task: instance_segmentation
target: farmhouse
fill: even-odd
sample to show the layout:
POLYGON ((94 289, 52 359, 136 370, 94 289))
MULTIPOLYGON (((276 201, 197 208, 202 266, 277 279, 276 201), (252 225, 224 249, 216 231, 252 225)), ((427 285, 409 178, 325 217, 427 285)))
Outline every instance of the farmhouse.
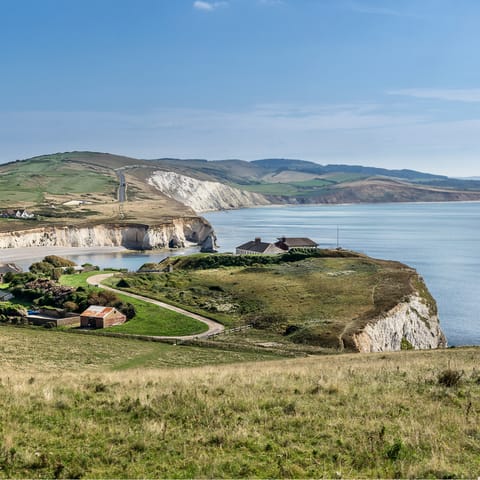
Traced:
POLYGON ((78 314, 66 312, 60 309, 50 308, 41 308, 34 311, 29 311, 27 316, 29 323, 38 326, 48 326, 52 327, 67 326, 76 326, 80 325, 80 318, 78 314))
POLYGON ((126 316, 113 307, 98 306, 94 305, 87 308, 80 316, 80 326, 83 328, 106 328, 115 325, 123 324, 126 320, 126 316))
POLYGON ((280 237, 276 243, 270 243, 262 242, 258 236, 254 241, 250 241, 240 246, 236 247, 236 254, 279 254, 287 252, 293 249, 316 249, 319 244, 308 238, 286 237, 280 237))
POLYGON ((280 249, 284 252, 293 249, 316 249, 318 246, 318 244, 312 240, 308 238, 302 237, 304 238, 290 237, 280 237, 275 244, 276 247, 280 249))
POLYGON ((263 242, 262 243, 261 238, 258 237, 254 240, 243 244, 236 248, 236 254, 275 254, 282 253, 284 251, 274 245, 276 244, 263 242))

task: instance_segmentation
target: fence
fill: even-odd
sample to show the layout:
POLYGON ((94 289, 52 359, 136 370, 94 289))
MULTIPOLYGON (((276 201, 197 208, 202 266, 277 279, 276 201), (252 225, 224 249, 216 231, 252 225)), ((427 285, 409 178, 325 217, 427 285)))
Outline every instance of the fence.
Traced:
POLYGON ((245 331, 253 327, 253 325, 249 324, 247 325, 239 326, 234 328, 226 329, 220 332, 216 332, 209 335, 204 336, 203 338, 214 338, 220 335, 225 335, 233 333, 237 333, 240 332, 245 331))

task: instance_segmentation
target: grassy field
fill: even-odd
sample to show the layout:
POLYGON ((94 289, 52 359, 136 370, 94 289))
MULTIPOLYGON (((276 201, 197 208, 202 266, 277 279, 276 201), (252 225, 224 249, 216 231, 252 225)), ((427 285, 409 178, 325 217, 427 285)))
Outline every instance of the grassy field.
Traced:
POLYGON ((132 334, 145 335, 180 336, 199 334, 208 330, 208 326, 201 322, 176 312, 168 310, 152 304, 123 295, 118 295, 122 300, 134 305, 136 312, 135 317, 122 325, 110 327, 109 331, 132 334))
POLYGON ((16 204, 31 203, 41 203, 44 199, 46 194, 58 195, 90 193, 110 193, 114 200, 118 183, 114 174, 86 168, 81 168, 75 164, 62 162, 61 156, 48 156, 43 158, 16 163, 14 169, 10 166, 4 166, 0 168, 0 206, 10 208, 16 204), (76 179, 72 183, 72 178, 76 179))
MULTIPOLYGON (((370 318, 393 307, 412 291, 412 284, 418 280, 415 271, 398 263, 361 258, 310 258, 302 261, 281 263, 277 265, 259 265, 248 267, 225 267, 200 270, 180 270, 164 274, 129 274, 124 277, 123 285, 129 290, 180 305, 201 312, 229 326, 249 323, 291 342, 312 344, 325 348, 339 348, 340 337, 347 327, 359 326, 370 318)), ((189 257, 185 257, 177 262, 188 262, 189 257)), ((109 279, 114 286, 119 279, 109 279)), ((425 288, 425 296, 431 300, 425 288)))
POLYGON ((238 351, 232 352, 221 349, 201 348, 118 338, 112 338, 89 334, 77 334, 60 330, 48 330, 37 328, 26 328, 7 326, 0 326, 0 356, 2 368, 32 373, 60 374, 64 371, 73 372, 103 372, 136 368, 163 368, 186 367, 270 359, 279 357, 270 353, 244 352, 238 351))
POLYGON ((0 475, 11 478, 329 478, 475 478, 480 470, 480 380, 478 366, 479 350, 474 348, 388 354, 348 355, 177 369, 144 367, 162 365, 162 361, 192 364, 199 351, 210 357, 197 363, 225 361, 232 352, 221 352, 220 358, 214 358, 215 351, 51 332, 38 332, 2 327, 0 406, 1 439, 0 475), (458 378, 453 386, 444 379, 458 378))
MULTIPOLYGON (((181 314, 160 307, 152 304, 123 295, 119 295, 122 301, 133 304, 135 308, 136 313, 135 317, 124 324, 109 328, 109 331, 132 334, 142 335, 175 336, 182 336, 203 333, 209 329, 204 323, 181 314)), ((103 273, 108 273, 108 271, 93 271, 70 275, 63 275, 60 279, 60 284, 76 287, 87 287, 87 278, 103 273)))
POLYGON ((267 195, 278 195, 283 196, 287 195, 296 196, 306 196, 318 193, 322 188, 337 183, 332 180, 317 178, 319 179, 314 179, 302 181, 281 183, 266 183, 246 185, 235 185, 237 188, 249 191, 260 193, 267 195))

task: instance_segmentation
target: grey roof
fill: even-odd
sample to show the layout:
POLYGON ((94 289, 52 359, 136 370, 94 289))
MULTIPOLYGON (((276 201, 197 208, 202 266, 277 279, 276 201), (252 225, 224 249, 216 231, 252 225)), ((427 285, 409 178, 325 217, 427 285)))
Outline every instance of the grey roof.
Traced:
POLYGON ((257 253, 269 253, 268 250, 270 250, 270 253, 276 253, 280 250, 272 243, 254 241, 250 241, 237 247, 237 249, 242 250, 251 251, 257 253))
POLYGON ((308 238, 304 237, 280 237, 278 242, 275 243, 276 246, 279 246, 279 244, 283 244, 289 248, 316 247, 319 245, 312 240, 308 238))

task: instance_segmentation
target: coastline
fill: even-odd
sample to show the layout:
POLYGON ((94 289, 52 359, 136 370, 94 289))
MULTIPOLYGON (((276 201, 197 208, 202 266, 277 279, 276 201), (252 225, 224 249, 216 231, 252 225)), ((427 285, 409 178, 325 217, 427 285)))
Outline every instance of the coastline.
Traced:
POLYGON ((125 252, 129 251, 124 247, 119 246, 113 247, 105 247, 96 246, 92 247, 28 247, 5 249, 0 249, 0 261, 3 263, 12 263, 43 258, 48 255, 68 256, 69 255, 80 255, 125 252))

